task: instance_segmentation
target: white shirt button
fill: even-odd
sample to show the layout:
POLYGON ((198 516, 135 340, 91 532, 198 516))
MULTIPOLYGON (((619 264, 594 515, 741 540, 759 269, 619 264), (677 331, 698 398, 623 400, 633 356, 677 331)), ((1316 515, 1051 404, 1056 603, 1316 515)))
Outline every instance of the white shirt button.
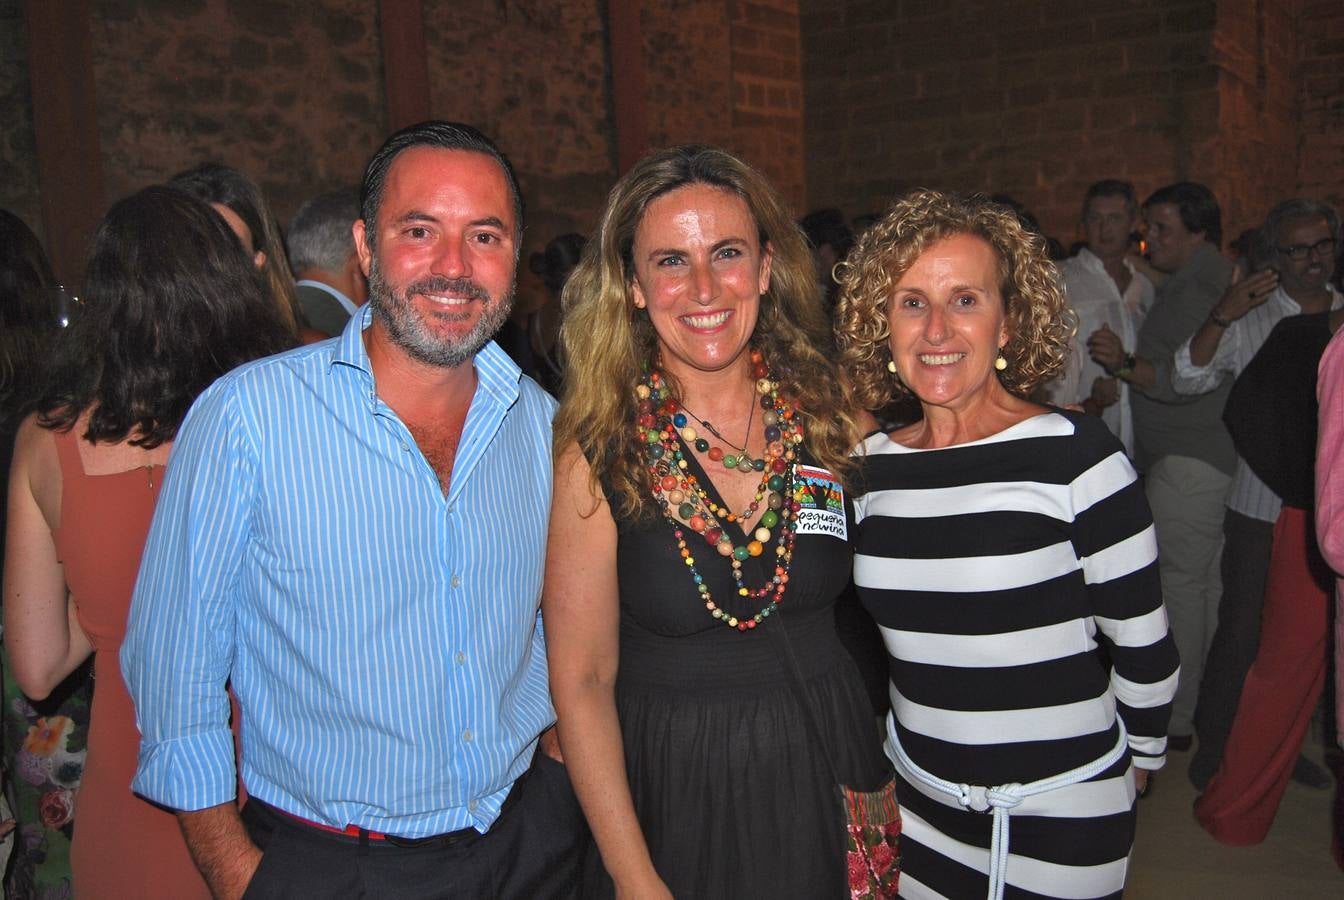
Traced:
POLYGON ((466 656, 464 652, 458 651, 455 656, 455 660, 458 665, 463 665, 466 660, 466 656))
POLYGON ((473 741, 473 734, 469 728, 463 732, 463 737, 464 741, 469 742, 473 741))
POLYGON ((460 587, 461 582, 459 576, 453 575, 451 578, 450 583, 452 588, 456 588, 460 587))

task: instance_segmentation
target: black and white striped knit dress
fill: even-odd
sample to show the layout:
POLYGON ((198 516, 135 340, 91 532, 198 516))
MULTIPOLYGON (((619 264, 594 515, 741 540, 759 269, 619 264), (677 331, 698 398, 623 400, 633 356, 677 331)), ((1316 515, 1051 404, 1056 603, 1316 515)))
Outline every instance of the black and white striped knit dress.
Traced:
MULTIPOLYGON (((1027 798, 1011 814, 1005 897, 1119 897, 1135 830, 1135 795, 1130 764, 1154 770, 1164 762, 1166 724, 1179 670, 1162 603, 1152 522, 1141 486, 1118 441, 1099 419, 1057 410, 1030 418, 986 439, 940 449, 912 450, 879 433, 865 440, 854 575, 861 597, 881 628, 890 664, 889 756, 894 738, 919 768, 950 783, 987 786, 1029 784, 1104 758, 1118 747, 1122 721, 1131 751, 1088 780, 1027 798)), ((985 897, 993 819, 928 786, 897 761, 903 816, 901 897, 985 897)))

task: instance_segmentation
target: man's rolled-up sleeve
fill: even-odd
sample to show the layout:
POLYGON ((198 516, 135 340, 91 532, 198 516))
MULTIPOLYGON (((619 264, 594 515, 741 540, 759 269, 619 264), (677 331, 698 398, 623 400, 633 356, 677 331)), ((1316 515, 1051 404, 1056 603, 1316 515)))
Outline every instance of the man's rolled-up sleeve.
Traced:
POLYGON ((1171 372, 1171 385, 1177 393, 1190 396, 1203 395, 1217 388, 1227 376, 1235 377, 1238 372, 1236 364, 1237 348, 1241 339, 1241 331, 1234 322, 1233 328, 1223 335, 1212 358, 1203 366, 1194 365, 1191 356, 1191 345, 1193 338, 1189 338, 1179 347, 1174 355, 1171 372))
POLYGON ((120 658, 123 674, 135 706, 142 739, 133 791, 172 809, 192 811, 227 802, 236 796, 237 777, 226 682, 233 665, 236 597, 249 537, 256 455, 243 421, 231 380, 227 377, 198 398, 177 436, 143 555, 120 658))

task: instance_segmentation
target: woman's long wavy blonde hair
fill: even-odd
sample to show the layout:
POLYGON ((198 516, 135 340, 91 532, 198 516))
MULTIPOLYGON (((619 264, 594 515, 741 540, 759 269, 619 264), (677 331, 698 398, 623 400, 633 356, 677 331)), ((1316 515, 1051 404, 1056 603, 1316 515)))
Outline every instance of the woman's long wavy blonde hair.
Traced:
POLYGON ((1076 319, 1065 303, 1056 268, 1048 257, 1044 238, 1025 229, 1012 211, 979 195, 963 197, 920 188, 897 200, 883 218, 866 232, 837 272, 841 290, 837 308, 836 329, 841 361, 856 406, 875 411, 911 393, 886 367, 892 358, 888 343, 889 325, 886 304, 904 274, 930 245, 957 234, 975 235, 990 244, 999 262, 1001 295, 1005 306, 1008 341, 1001 351, 1008 365, 997 377, 1006 390, 1023 398, 1059 372, 1065 361, 1076 319))
POLYGON ((567 375, 555 427, 556 456, 576 441, 590 464, 597 496, 604 481, 616 516, 632 519, 653 511, 642 445, 635 430, 636 388, 644 364, 655 359, 658 339, 646 312, 635 307, 631 288, 635 275, 633 248, 636 230, 650 202, 681 187, 700 183, 732 192, 745 201, 755 221, 762 248, 768 242, 773 252, 769 287, 762 296, 752 344, 763 352, 782 394, 791 399, 801 413, 806 446, 817 463, 843 479, 850 471, 849 451, 858 439, 858 427, 846 409, 834 366, 834 340, 828 313, 822 301, 810 251, 781 198, 761 173, 725 151, 706 145, 684 145, 654 152, 635 165, 613 188, 597 229, 561 294, 564 313, 560 339, 567 375))

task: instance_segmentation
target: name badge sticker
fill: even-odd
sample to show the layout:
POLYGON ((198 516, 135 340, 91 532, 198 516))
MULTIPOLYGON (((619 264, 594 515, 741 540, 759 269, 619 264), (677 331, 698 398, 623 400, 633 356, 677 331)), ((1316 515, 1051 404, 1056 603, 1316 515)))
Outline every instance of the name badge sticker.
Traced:
POLYGON ((844 541, 848 540, 844 501, 843 488, 833 474, 825 469, 800 464, 795 467, 794 490, 794 500, 800 504, 796 526, 796 534, 819 534, 831 536, 844 541))

